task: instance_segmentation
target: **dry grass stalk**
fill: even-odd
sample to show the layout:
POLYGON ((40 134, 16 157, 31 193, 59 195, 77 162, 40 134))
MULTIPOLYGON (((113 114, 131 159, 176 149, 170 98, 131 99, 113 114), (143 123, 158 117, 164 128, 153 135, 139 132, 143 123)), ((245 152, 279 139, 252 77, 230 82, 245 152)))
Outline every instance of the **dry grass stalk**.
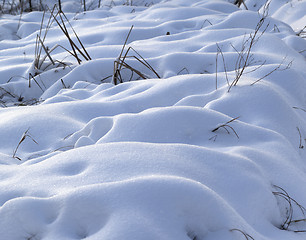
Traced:
POLYGON ((183 73, 185 70, 186 74, 190 74, 189 70, 185 67, 184 67, 176 74, 178 75, 183 74, 183 73))
POLYGON ((74 145, 68 145, 70 146, 66 146, 60 147, 52 151, 53 152, 61 151, 65 151, 70 150, 74 148, 74 145))
POLYGON ((7 95, 14 98, 17 96, 13 94, 5 89, 6 88, 0 87, 0 91, 2 91, 0 96, 0 100, 1 99, 5 96, 7 95))
POLYGON ((51 57, 51 52, 58 48, 62 48, 63 49, 76 59, 79 64, 81 63, 81 56, 87 61, 91 60, 91 58, 81 41, 77 34, 70 23, 65 14, 55 6, 50 11, 50 16, 47 22, 46 26, 44 30, 44 34, 42 35, 45 16, 45 11, 43 14, 39 34, 37 35, 35 47, 35 54, 34 67, 35 71, 32 75, 36 76, 49 67, 50 65, 45 66, 43 70, 42 67, 47 57, 50 61, 51 65, 55 66, 57 61, 60 64, 57 66, 64 66, 68 65, 61 61, 55 60, 51 57), (57 44, 50 49, 45 46, 45 42, 47 34, 51 26, 55 21, 59 27, 64 34, 68 41, 71 47, 72 51, 70 51, 66 48, 62 46, 57 44), (66 26, 67 22, 78 42, 73 41, 66 26), (46 54, 42 57, 42 51, 46 54), (55 14, 55 10, 58 10, 58 11, 55 14), (78 47, 77 43, 80 45, 80 47, 78 47), (59 17, 60 20, 56 19, 59 17))
MULTIPOLYGON (((283 199, 287 202, 288 206, 286 212, 286 218, 282 225, 281 224, 280 229, 284 230, 288 230, 292 231, 289 228, 293 223, 306 222, 305 219, 305 213, 306 209, 295 200, 291 197, 289 195, 284 189, 276 185, 273 185, 274 188, 278 190, 271 193, 275 194, 274 195, 283 199), (294 205, 298 207, 304 217, 301 219, 299 219, 293 220, 293 213, 294 209, 293 207, 294 205)), ((306 230, 293 230, 293 232, 305 232, 306 230)))
MULTIPOLYGON (((12 105, 17 106, 22 106, 35 105, 41 102, 43 100, 34 98, 26 100, 20 94, 19 96, 15 94, 10 92, 2 87, 0 87, 0 105, 3 107, 7 107, 12 105), (6 97, 8 97, 8 99, 4 100, 6 97)), ((27 79, 23 77, 24 79, 29 80, 27 79)), ((15 77, 19 77, 21 76, 17 76, 15 77)), ((8 83, 10 81, 9 79, 8 83)), ((38 82, 37 84, 39 85, 38 82)), ((42 88, 41 89, 43 92, 42 88)), ((30 82, 29 83, 30 85, 30 82)))
POLYGON ((129 31, 122 48, 118 58, 115 60, 114 65, 114 69, 113 78, 112 80, 115 85, 117 85, 119 82, 121 78, 121 74, 120 73, 122 66, 121 64, 120 66, 120 60, 121 58, 126 45, 132 30, 134 26, 132 25, 129 31))
MULTIPOLYGON (((266 74, 262 77, 258 79, 251 84, 251 86, 255 84, 264 79, 276 71, 279 70, 281 71, 286 70, 290 68, 292 64, 292 61, 291 61, 282 69, 280 69, 283 65, 284 62, 286 58, 287 57, 283 58, 282 62, 279 64, 273 69, 266 74)), ((260 68, 262 66, 261 64, 260 68)))
POLYGON ((44 50, 46 54, 50 60, 53 65, 55 65, 55 63, 51 57, 49 52, 47 48, 45 46, 43 42, 39 36, 38 35, 38 39, 41 45, 41 46, 44 50))
POLYGON ((234 4, 238 6, 238 7, 242 6, 240 5, 243 4, 247 11, 248 9, 244 1, 245 0, 236 0, 234 4))
POLYGON ((229 231, 234 232, 232 231, 237 231, 243 234, 246 240, 255 240, 253 237, 239 229, 232 229, 229 231))
POLYGON ((42 91, 43 92, 44 92, 43 88, 42 88, 35 78, 30 72, 29 74, 29 88, 31 88, 31 82, 32 78, 37 85, 42 91))
POLYGON ((62 78, 61 80, 61 84, 62 83, 64 89, 67 89, 68 88, 64 82, 62 78))
POLYGON ((302 143, 302 135, 300 130, 298 126, 297 128, 299 135, 299 147, 300 149, 304 149, 304 145, 302 143))
POLYGON ((216 61, 216 91, 217 89, 218 81, 217 83, 218 78, 218 74, 217 76, 218 70, 217 72, 218 66, 218 56, 220 53, 222 58, 223 64, 223 66, 226 79, 228 85, 229 87, 229 82, 228 77, 226 65, 224 55, 222 50, 218 44, 217 42, 216 44, 217 48, 216 61))
POLYGON ((5 101, 0 100, 0 105, 2 108, 6 108, 7 106, 5 101))
POLYGON ((34 143, 38 144, 34 139, 29 133, 29 127, 23 134, 13 153, 13 156, 12 157, 21 161, 22 159, 17 156, 16 155, 16 154, 18 150, 18 149, 22 143, 23 142, 27 139, 25 138, 30 138, 34 143))
POLYGON ((231 129, 239 140, 239 137, 237 133, 235 130, 233 130, 235 129, 228 124, 238 119, 240 117, 235 117, 237 118, 234 118, 230 120, 225 123, 220 125, 212 130, 212 132, 216 132, 217 131, 221 128, 225 129, 228 134, 230 134, 230 132, 227 128, 231 129))
POLYGON ((201 27, 202 30, 204 26, 207 21, 211 26, 214 24, 210 23, 212 22, 207 19, 206 18, 201 27))
MULTIPOLYGON (((35 54, 34 65, 35 71, 34 75, 38 75, 40 72, 40 70, 44 61, 47 56, 49 56, 50 59, 52 59, 47 49, 44 44, 47 34, 53 22, 51 15, 48 20, 48 21, 44 30, 44 34, 42 35, 43 28, 45 16, 45 12, 44 10, 40 27, 39 34, 37 34, 35 46, 35 54), (41 59, 41 55, 43 49, 47 55, 45 58, 41 59)), ((55 8, 54 7, 51 11, 51 14, 53 14, 55 8)), ((54 62, 53 59, 51 62, 55 63, 54 62)))
POLYGON ((45 18, 45 12, 43 12, 43 16, 41 22, 39 33, 37 34, 35 46, 35 57, 33 67, 34 72, 29 72, 28 80, 29 82, 29 87, 31 87, 31 80, 33 80, 39 87, 43 92, 44 90, 36 80, 35 77, 47 69, 51 65, 55 67, 69 66, 69 64, 58 60, 54 60, 51 56, 51 54, 55 49, 59 48, 63 49, 76 59, 79 64, 81 63, 81 56, 88 61, 92 59, 86 50, 80 39, 67 18, 63 12, 59 10, 55 13, 56 8, 58 7, 54 6, 51 11, 49 8, 50 13, 50 17, 49 17, 43 34, 43 29, 45 18), (51 26, 54 22, 55 21, 68 40, 71 47, 72 48, 72 52, 66 48, 62 46, 57 44, 50 49, 45 45, 45 41, 47 36, 48 31, 50 30, 51 26), (76 37, 77 41, 81 47, 78 47, 76 42, 75 44, 70 35, 66 26, 67 22, 69 24, 70 28, 73 32, 74 36, 76 37), (50 61, 50 64, 45 64, 47 57, 50 61), (46 52, 44 56, 42 56, 42 51, 46 52), (57 19, 59 16, 60 20, 57 19), (43 69, 43 64, 45 65, 43 69), (58 63, 58 65, 55 64, 58 63))
POLYGON ((237 84, 242 76, 245 72, 246 68, 250 66, 253 62, 254 61, 252 53, 252 49, 261 36, 263 35, 267 28, 268 28, 269 24, 265 27, 261 33, 260 34, 260 29, 261 29, 265 21, 266 17, 265 13, 261 18, 257 25, 256 25, 254 33, 250 33, 249 37, 245 40, 243 42, 241 50, 239 52, 232 44, 232 46, 237 53, 238 55, 235 68, 236 76, 235 78, 230 85, 228 91, 229 92, 232 87, 237 85, 237 84))
POLYGON ((123 54, 126 45, 130 35, 133 28, 133 26, 131 26, 131 27, 126 38, 123 46, 119 55, 115 61, 114 62, 114 70, 112 80, 112 82, 116 85, 120 83, 123 83, 123 79, 121 75, 121 71, 123 68, 128 69, 130 70, 132 74, 130 80, 132 80, 133 74, 136 73, 140 78, 145 79, 150 78, 143 73, 130 65, 126 62, 126 59, 132 58, 137 60, 140 63, 151 71, 155 74, 157 78, 161 78, 158 74, 150 64, 133 48, 129 46, 124 55, 123 54), (128 57, 128 52, 132 51, 137 55, 129 56, 128 57))
POLYGON ((32 99, 27 100, 23 100, 20 102, 14 103, 14 106, 31 106, 40 104, 40 103, 44 101, 41 99, 32 98, 32 99))
POLYGON ((4 14, 8 14, 15 15, 21 14, 24 12, 31 12, 35 10, 39 10, 43 9, 43 5, 41 0, 39 3, 38 2, 34 2, 38 4, 32 4, 32 0, 8 0, 10 1, 3 0, 1 5, 0 6, 0 12, 4 14))
POLYGON ((215 72, 216 72, 215 81, 215 87, 217 91, 218 87, 218 58, 219 52, 217 49, 216 58, 216 64, 215 62, 216 67, 215 72))
POLYGON ((305 26, 295 35, 302 37, 302 38, 306 38, 306 26, 305 26))
POLYGON ((51 11, 51 14, 58 25, 68 40, 73 52, 73 54, 72 54, 77 60, 80 65, 81 61, 81 60, 77 53, 77 52, 87 61, 91 60, 91 58, 81 41, 79 37, 70 23, 68 19, 64 13, 60 10, 57 11, 59 12, 55 16, 51 11), (66 26, 65 22, 65 20, 68 24, 77 40, 77 41, 80 45, 80 49, 77 45, 72 39, 66 26), (60 20, 57 19, 57 16, 58 15, 60 19, 60 20))
POLYGON ((292 107, 295 109, 301 110, 305 112, 306 112, 306 109, 305 109, 298 107, 292 107))

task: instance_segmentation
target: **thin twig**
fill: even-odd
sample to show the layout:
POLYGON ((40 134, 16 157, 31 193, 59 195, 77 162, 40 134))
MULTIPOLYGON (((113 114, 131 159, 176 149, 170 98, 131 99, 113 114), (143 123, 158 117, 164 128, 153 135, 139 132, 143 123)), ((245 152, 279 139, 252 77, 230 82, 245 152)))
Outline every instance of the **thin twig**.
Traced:
POLYGON ((226 79, 228 85, 229 87, 229 83, 227 71, 225 60, 223 52, 218 44, 219 43, 216 43, 218 51, 219 53, 220 51, 220 55, 221 53, 224 68, 226 79))
POLYGON ((131 75, 130 79, 131 81, 135 72, 140 78, 145 79, 150 78, 140 71, 136 69, 126 62, 126 59, 130 59, 133 58, 136 60, 151 71, 158 77, 156 78, 160 78, 159 74, 156 71, 133 47, 128 47, 124 54, 124 50, 127 43, 127 42, 133 28, 133 26, 132 26, 129 31, 122 48, 120 53, 116 60, 114 62, 114 70, 112 80, 113 84, 116 85, 123 82, 123 80, 121 74, 121 70, 125 69, 129 69, 131 71, 131 75), (128 56, 128 55, 130 51, 133 51, 136 55, 132 56, 128 56))
POLYGON ((302 149, 304 148, 304 145, 302 143, 302 137, 299 127, 297 127, 297 128, 299 135, 299 148, 302 149))
POLYGON ((22 142, 24 142, 26 138, 30 138, 34 143, 38 144, 34 139, 34 138, 30 136, 29 131, 30 128, 28 128, 23 134, 13 153, 13 156, 12 157, 21 161, 21 158, 17 157, 16 155, 17 151, 20 146, 22 142))
POLYGON ((255 240, 253 237, 239 229, 232 229, 229 231, 237 231, 243 234, 246 239, 247 240, 251 239, 254 240, 255 240))
POLYGON ((294 109, 298 109, 303 111, 306 112, 306 110, 302 108, 297 107, 293 107, 294 109))
MULTIPOLYGON (((286 58, 287 57, 284 57, 281 63, 278 65, 272 70, 266 74, 262 77, 258 79, 251 84, 251 86, 264 79, 276 71, 280 69, 280 68, 283 64, 286 58)), ((284 70, 289 69, 292 63, 292 61, 283 69, 280 70, 284 70)))
POLYGON ((239 134, 238 136, 237 132, 234 130, 235 129, 228 124, 238 119, 239 118, 241 117, 237 117, 235 118, 234 118, 230 120, 225 123, 220 125, 212 130, 212 132, 216 132, 217 131, 221 128, 225 129, 229 135, 229 133, 230 133, 228 129, 226 128, 230 128, 234 133, 239 140, 239 134))

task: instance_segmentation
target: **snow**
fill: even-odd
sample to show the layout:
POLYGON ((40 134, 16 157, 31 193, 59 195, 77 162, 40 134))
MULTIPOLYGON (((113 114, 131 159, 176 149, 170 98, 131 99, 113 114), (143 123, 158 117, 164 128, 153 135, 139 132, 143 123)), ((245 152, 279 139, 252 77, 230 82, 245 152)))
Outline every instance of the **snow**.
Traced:
MULTIPOLYGON (((65 21, 70 36, 85 56, 78 53, 81 63, 66 50, 73 51, 68 40, 55 21, 47 28, 50 12, 36 11, 14 15, 6 12, 0 16, 0 131, 0 239, 18 240, 23 239, 134 239, 220 240, 225 239, 305 240, 306 225, 304 211, 306 204, 306 75, 305 0, 272 0, 268 8, 264 0, 248 0, 239 8, 230 1, 201 0, 105 1, 88 1, 85 13, 79 1, 63 1, 62 8, 71 26, 65 21), (115 60, 120 61, 130 46, 127 63, 142 74, 147 80, 127 69, 121 69, 122 82, 116 85, 113 78, 115 60), (37 35, 45 36, 44 45, 49 50, 58 45, 50 54, 53 64, 42 48, 39 65, 35 61, 35 46, 37 35), (87 61, 86 56, 72 30, 71 25, 91 58, 87 61), (245 61, 246 66, 236 84, 232 85, 245 61), (263 24, 255 31, 264 15, 263 24), (248 52, 253 36, 254 44, 248 52)), ((56 2, 50 0, 43 3, 51 8, 56 2)))

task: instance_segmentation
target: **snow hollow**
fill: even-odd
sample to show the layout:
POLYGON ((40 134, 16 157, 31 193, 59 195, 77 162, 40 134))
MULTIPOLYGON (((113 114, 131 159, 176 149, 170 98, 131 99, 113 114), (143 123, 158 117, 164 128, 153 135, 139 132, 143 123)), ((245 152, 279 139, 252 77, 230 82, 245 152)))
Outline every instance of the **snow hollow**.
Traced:
POLYGON ((6 1, 2 0, 0 9, 0 240, 65 240, 80 239, 103 240, 243 240, 306 240, 306 33, 306 0, 248 0, 242 1, 218 0, 120 0, 6 1))

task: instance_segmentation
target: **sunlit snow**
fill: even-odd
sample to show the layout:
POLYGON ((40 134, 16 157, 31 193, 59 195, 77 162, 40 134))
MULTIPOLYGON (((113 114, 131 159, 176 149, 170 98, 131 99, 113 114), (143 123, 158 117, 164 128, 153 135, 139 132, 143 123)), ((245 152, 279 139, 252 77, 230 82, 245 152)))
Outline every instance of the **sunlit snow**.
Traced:
POLYGON ((51 240, 59 239, 126 240, 221 240, 251 239, 260 240, 306 240, 306 109, 306 0, 247 0, 239 7, 230 0, 92 0, 87 2, 84 10, 84 2, 70 0, 62 1, 63 14, 57 14, 57 8, 51 13, 55 1, 32 2, 37 11, 23 13, 6 10, 13 6, 3 0, 0 18, 0 238, 6 240, 36 239, 51 240))

